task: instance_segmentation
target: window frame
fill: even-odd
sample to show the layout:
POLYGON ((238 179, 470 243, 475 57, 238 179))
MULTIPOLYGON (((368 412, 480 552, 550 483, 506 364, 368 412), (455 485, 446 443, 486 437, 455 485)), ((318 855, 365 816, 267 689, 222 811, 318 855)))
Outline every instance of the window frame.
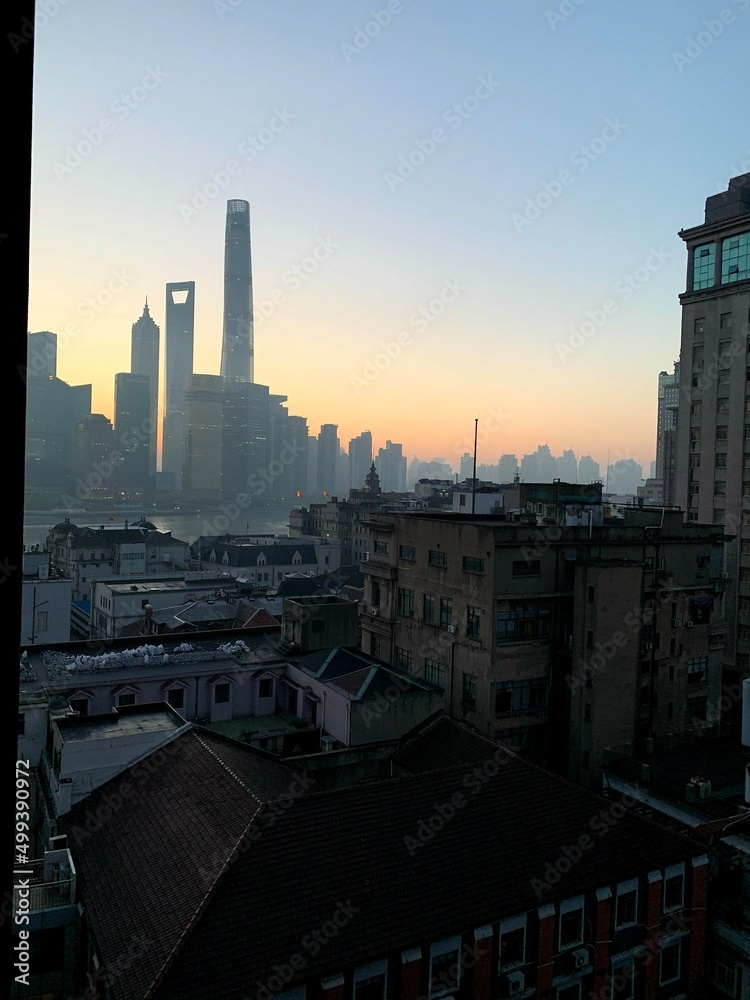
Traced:
POLYGON ((637 926, 638 922, 639 884, 638 877, 627 881, 618 883, 616 887, 615 900, 615 920, 614 924, 616 932, 630 927, 637 926), (633 893, 635 893, 634 920, 630 921, 619 921, 619 907, 620 899, 633 893))
POLYGON ((433 1000, 438 997, 442 997, 460 990, 462 966, 461 958, 462 944, 461 935, 456 935, 430 944, 428 972, 428 1000, 433 1000), (457 971, 455 985, 448 985, 433 989, 433 963, 434 959, 455 953, 457 958, 457 971))
POLYGON ((585 896, 581 895, 560 901, 558 915, 558 927, 557 940, 559 952, 567 951, 583 945, 584 941, 585 905, 585 896), (580 912, 580 936, 574 941, 563 943, 562 938, 563 922, 562 918, 573 912, 580 912))
POLYGON ((664 914, 675 912, 684 908, 685 904, 685 863, 675 864, 664 869, 662 900, 662 908, 664 914), (667 906, 667 893, 668 883, 679 877, 681 881, 680 884, 681 888, 679 904, 667 906))
POLYGON ((499 923, 498 946, 498 973, 504 974, 522 967, 526 964, 527 938, 527 915, 524 913, 517 916, 503 920, 499 923), (522 960, 503 964, 502 959, 503 935, 518 931, 523 930, 522 960))

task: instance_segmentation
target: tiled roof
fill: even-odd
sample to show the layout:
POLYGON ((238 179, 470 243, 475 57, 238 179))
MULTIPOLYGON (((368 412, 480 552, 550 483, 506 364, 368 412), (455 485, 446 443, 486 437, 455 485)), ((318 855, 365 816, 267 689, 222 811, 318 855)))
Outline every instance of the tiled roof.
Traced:
POLYGON ((274 799, 288 790, 293 777, 290 770, 259 752, 194 727, 148 758, 153 764, 151 771, 139 762, 98 789, 59 821, 76 859, 80 886, 99 955, 105 967, 113 967, 135 936, 148 940, 148 947, 126 976, 116 977, 112 995, 119 1000, 142 1000, 198 912, 263 801, 274 799), (131 791, 113 817, 91 834, 85 830, 93 809, 102 808, 123 790, 126 781, 131 791))
MULTIPOLYGON (((124 952, 136 933, 150 942, 142 959, 112 985, 114 1000, 239 1000, 253 995, 274 969, 299 953, 304 961, 291 983, 386 956, 389 951, 431 941, 615 882, 700 854, 702 848, 627 812, 597 835, 590 823, 613 804, 546 773, 448 721, 424 727, 428 746, 441 737, 454 745, 470 762, 366 785, 301 795, 282 808, 258 814, 258 804, 290 789, 291 770, 237 744, 194 729, 174 741, 177 752, 139 784, 123 809, 77 845, 75 831, 141 763, 96 791, 64 819, 96 945, 106 965, 124 952), (562 845, 573 844, 586 833, 594 844, 551 890, 540 897, 531 879, 544 879, 545 866, 558 860, 562 845), (308 936, 348 908, 349 917, 318 953, 304 947, 308 936), (463 800, 439 831, 419 842, 418 831, 458 792, 463 800)), ((419 737, 411 737, 412 766, 418 766, 419 737)))
POLYGON ((413 775, 470 763, 477 763, 491 758, 497 753, 497 745, 476 735, 463 726, 459 726, 441 712, 404 738, 401 748, 395 752, 392 758, 395 767, 413 775))
POLYGON ((317 566, 317 557, 314 545, 306 544, 238 545, 218 543, 204 545, 199 557, 205 561, 209 560, 212 552, 216 553, 215 565, 229 565, 234 567, 263 568, 263 566, 284 566, 293 565, 293 558, 296 552, 301 558, 300 566, 309 565, 317 566), (257 560, 262 555, 265 561, 258 565, 257 560), (227 564, 222 560, 226 552, 227 564))

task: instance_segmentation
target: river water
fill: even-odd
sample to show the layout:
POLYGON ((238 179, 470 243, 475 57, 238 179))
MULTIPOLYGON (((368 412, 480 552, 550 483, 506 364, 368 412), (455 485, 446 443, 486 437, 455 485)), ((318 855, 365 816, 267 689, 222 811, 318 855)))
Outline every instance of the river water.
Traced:
MULTIPOLYGON (((196 512, 175 511, 170 513, 156 513, 145 510, 145 517, 160 530, 171 530, 174 537, 183 540, 189 544, 202 535, 230 533, 237 534, 265 534, 288 535, 289 507, 242 511, 232 519, 224 512, 218 509, 196 512)), ((78 513, 58 513, 38 511, 26 511, 24 517, 24 542, 27 547, 44 543, 51 527, 68 517, 72 523, 81 526, 124 526, 125 519, 131 524, 141 518, 142 511, 138 510, 118 510, 110 508, 106 511, 78 513)))

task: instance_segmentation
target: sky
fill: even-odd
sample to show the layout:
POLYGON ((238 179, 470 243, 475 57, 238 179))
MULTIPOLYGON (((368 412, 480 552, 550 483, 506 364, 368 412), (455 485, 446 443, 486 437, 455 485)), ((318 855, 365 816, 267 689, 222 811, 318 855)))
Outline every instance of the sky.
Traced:
POLYGON ((388 439, 402 442, 408 456, 457 458, 471 447, 475 417, 481 422, 479 462, 494 462, 503 452, 524 455, 546 441, 555 455, 570 447, 602 462, 631 456, 647 469, 655 454, 657 375, 678 360, 686 255, 677 231, 702 223, 705 199, 750 168, 747 92, 750 0, 367 0, 275 0, 267 5, 244 0, 51 0, 37 13, 29 329, 58 332, 58 376, 72 383, 93 383, 93 410, 113 417, 114 373, 130 370, 130 329, 146 299, 164 334, 165 282, 196 281, 195 372, 218 373, 221 352, 224 224, 227 198, 251 203, 256 380, 287 396, 290 413, 307 416, 312 434, 325 422, 338 423, 341 443, 368 428, 378 448, 388 439))

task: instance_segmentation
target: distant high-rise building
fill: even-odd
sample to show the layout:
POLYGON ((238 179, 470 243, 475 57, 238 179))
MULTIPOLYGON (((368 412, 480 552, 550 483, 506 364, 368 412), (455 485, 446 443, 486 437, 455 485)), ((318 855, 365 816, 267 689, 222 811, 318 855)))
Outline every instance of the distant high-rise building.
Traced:
POLYGON ((27 377, 57 377, 57 335, 49 331, 28 333, 27 346, 27 377))
POLYGON ((406 458, 403 454, 403 446, 399 443, 394 443, 388 440, 384 448, 379 449, 377 459, 377 469, 379 473, 382 492, 406 492, 406 477, 407 463, 406 458))
POLYGON ((340 446, 337 431, 337 424, 322 424, 318 439, 317 466, 317 491, 318 495, 326 493, 330 496, 335 495, 338 476, 338 459, 340 446))
POLYGON ((222 450, 222 495, 231 500, 242 494, 248 494, 268 499, 270 495, 269 452, 269 387, 254 383, 230 379, 224 379, 223 445, 222 450))
POLYGON ((288 407, 281 405, 287 400, 286 396, 269 394, 269 442, 268 459, 269 497, 282 503, 296 503, 299 492, 304 498, 307 488, 307 468, 308 434, 306 418, 288 415, 288 407))
POLYGON ((290 458, 290 473, 291 497, 294 502, 299 492, 304 498, 308 489, 307 477, 308 459, 309 435, 306 417, 291 415, 286 420, 286 432, 282 446, 290 458))
POLYGON ((570 450, 564 450, 562 456, 556 458, 556 478, 559 478, 562 482, 573 483, 577 483, 578 469, 578 465, 575 453, 570 450))
POLYGON ((518 471, 518 464, 516 455, 512 454, 505 454, 501 456, 498 465, 498 481, 502 484, 508 484, 513 482, 514 478, 518 471))
POLYGON ((337 462, 336 482, 335 484, 334 495, 342 499, 348 498, 349 489, 350 473, 349 468, 350 466, 349 457, 345 449, 339 443, 339 452, 337 462))
POLYGON ((583 484, 587 484, 600 479, 600 465, 588 454, 581 457, 578 463, 578 472, 579 482, 583 484))
POLYGON ((680 391, 679 387, 680 375, 680 362, 674 362, 674 374, 669 374, 665 371, 659 373, 658 385, 657 432, 654 479, 661 483, 662 502, 671 505, 676 503, 676 477, 677 427, 680 391))
POLYGON ((463 482, 470 480, 473 476, 474 472, 473 459, 473 455, 467 452, 460 457, 459 476, 460 480, 463 482))
POLYGON ((158 416, 159 368, 160 331, 158 326, 150 315, 147 298, 142 315, 132 326, 131 339, 131 373, 149 377, 151 401, 150 414, 150 431, 149 454, 150 474, 156 474, 158 416))
POLYGON ((181 488, 184 454, 184 393, 188 380, 193 373, 195 289, 195 281, 176 283, 167 283, 166 288, 166 311, 165 352, 166 364, 162 467, 163 472, 174 474, 176 488, 181 488))
POLYGON ((318 438, 314 435, 309 435, 307 443, 308 447, 307 453, 306 470, 306 491, 302 491, 307 498, 314 500, 319 498, 321 492, 318 488, 318 438))
POLYGON ((370 431, 365 431, 349 441, 349 488, 358 490, 363 488, 373 460, 373 454, 372 435, 370 431))
POLYGON ((113 424, 104 414, 90 414, 77 424, 73 436, 73 473, 91 494, 106 497, 112 497, 115 491, 114 470, 112 458, 115 442, 113 424))
POLYGON ((225 236, 224 282, 224 309, 221 372, 222 376, 243 381, 254 381, 254 351, 250 224, 249 202, 240 200, 228 200, 227 205, 225 236))
POLYGON ((631 458, 617 460, 608 467, 605 488, 609 494, 623 494, 635 496, 642 484, 643 478, 643 468, 631 458))
POLYGON ((218 499, 221 494, 224 394, 224 380, 218 375, 193 375, 189 379, 184 396, 184 453, 182 490, 204 499, 218 499))
POLYGON ((150 488, 150 439, 149 432, 151 408, 151 385, 149 376, 129 373, 117 373, 115 377, 115 428, 116 450, 121 458, 115 475, 120 489, 128 493, 146 493, 150 488))
POLYGON ((91 414, 91 385, 72 386, 58 378, 48 374, 43 377, 29 377, 27 385, 26 441, 26 478, 28 486, 49 487, 69 487, 73 464, 74 433, 78 424, 91 414))

